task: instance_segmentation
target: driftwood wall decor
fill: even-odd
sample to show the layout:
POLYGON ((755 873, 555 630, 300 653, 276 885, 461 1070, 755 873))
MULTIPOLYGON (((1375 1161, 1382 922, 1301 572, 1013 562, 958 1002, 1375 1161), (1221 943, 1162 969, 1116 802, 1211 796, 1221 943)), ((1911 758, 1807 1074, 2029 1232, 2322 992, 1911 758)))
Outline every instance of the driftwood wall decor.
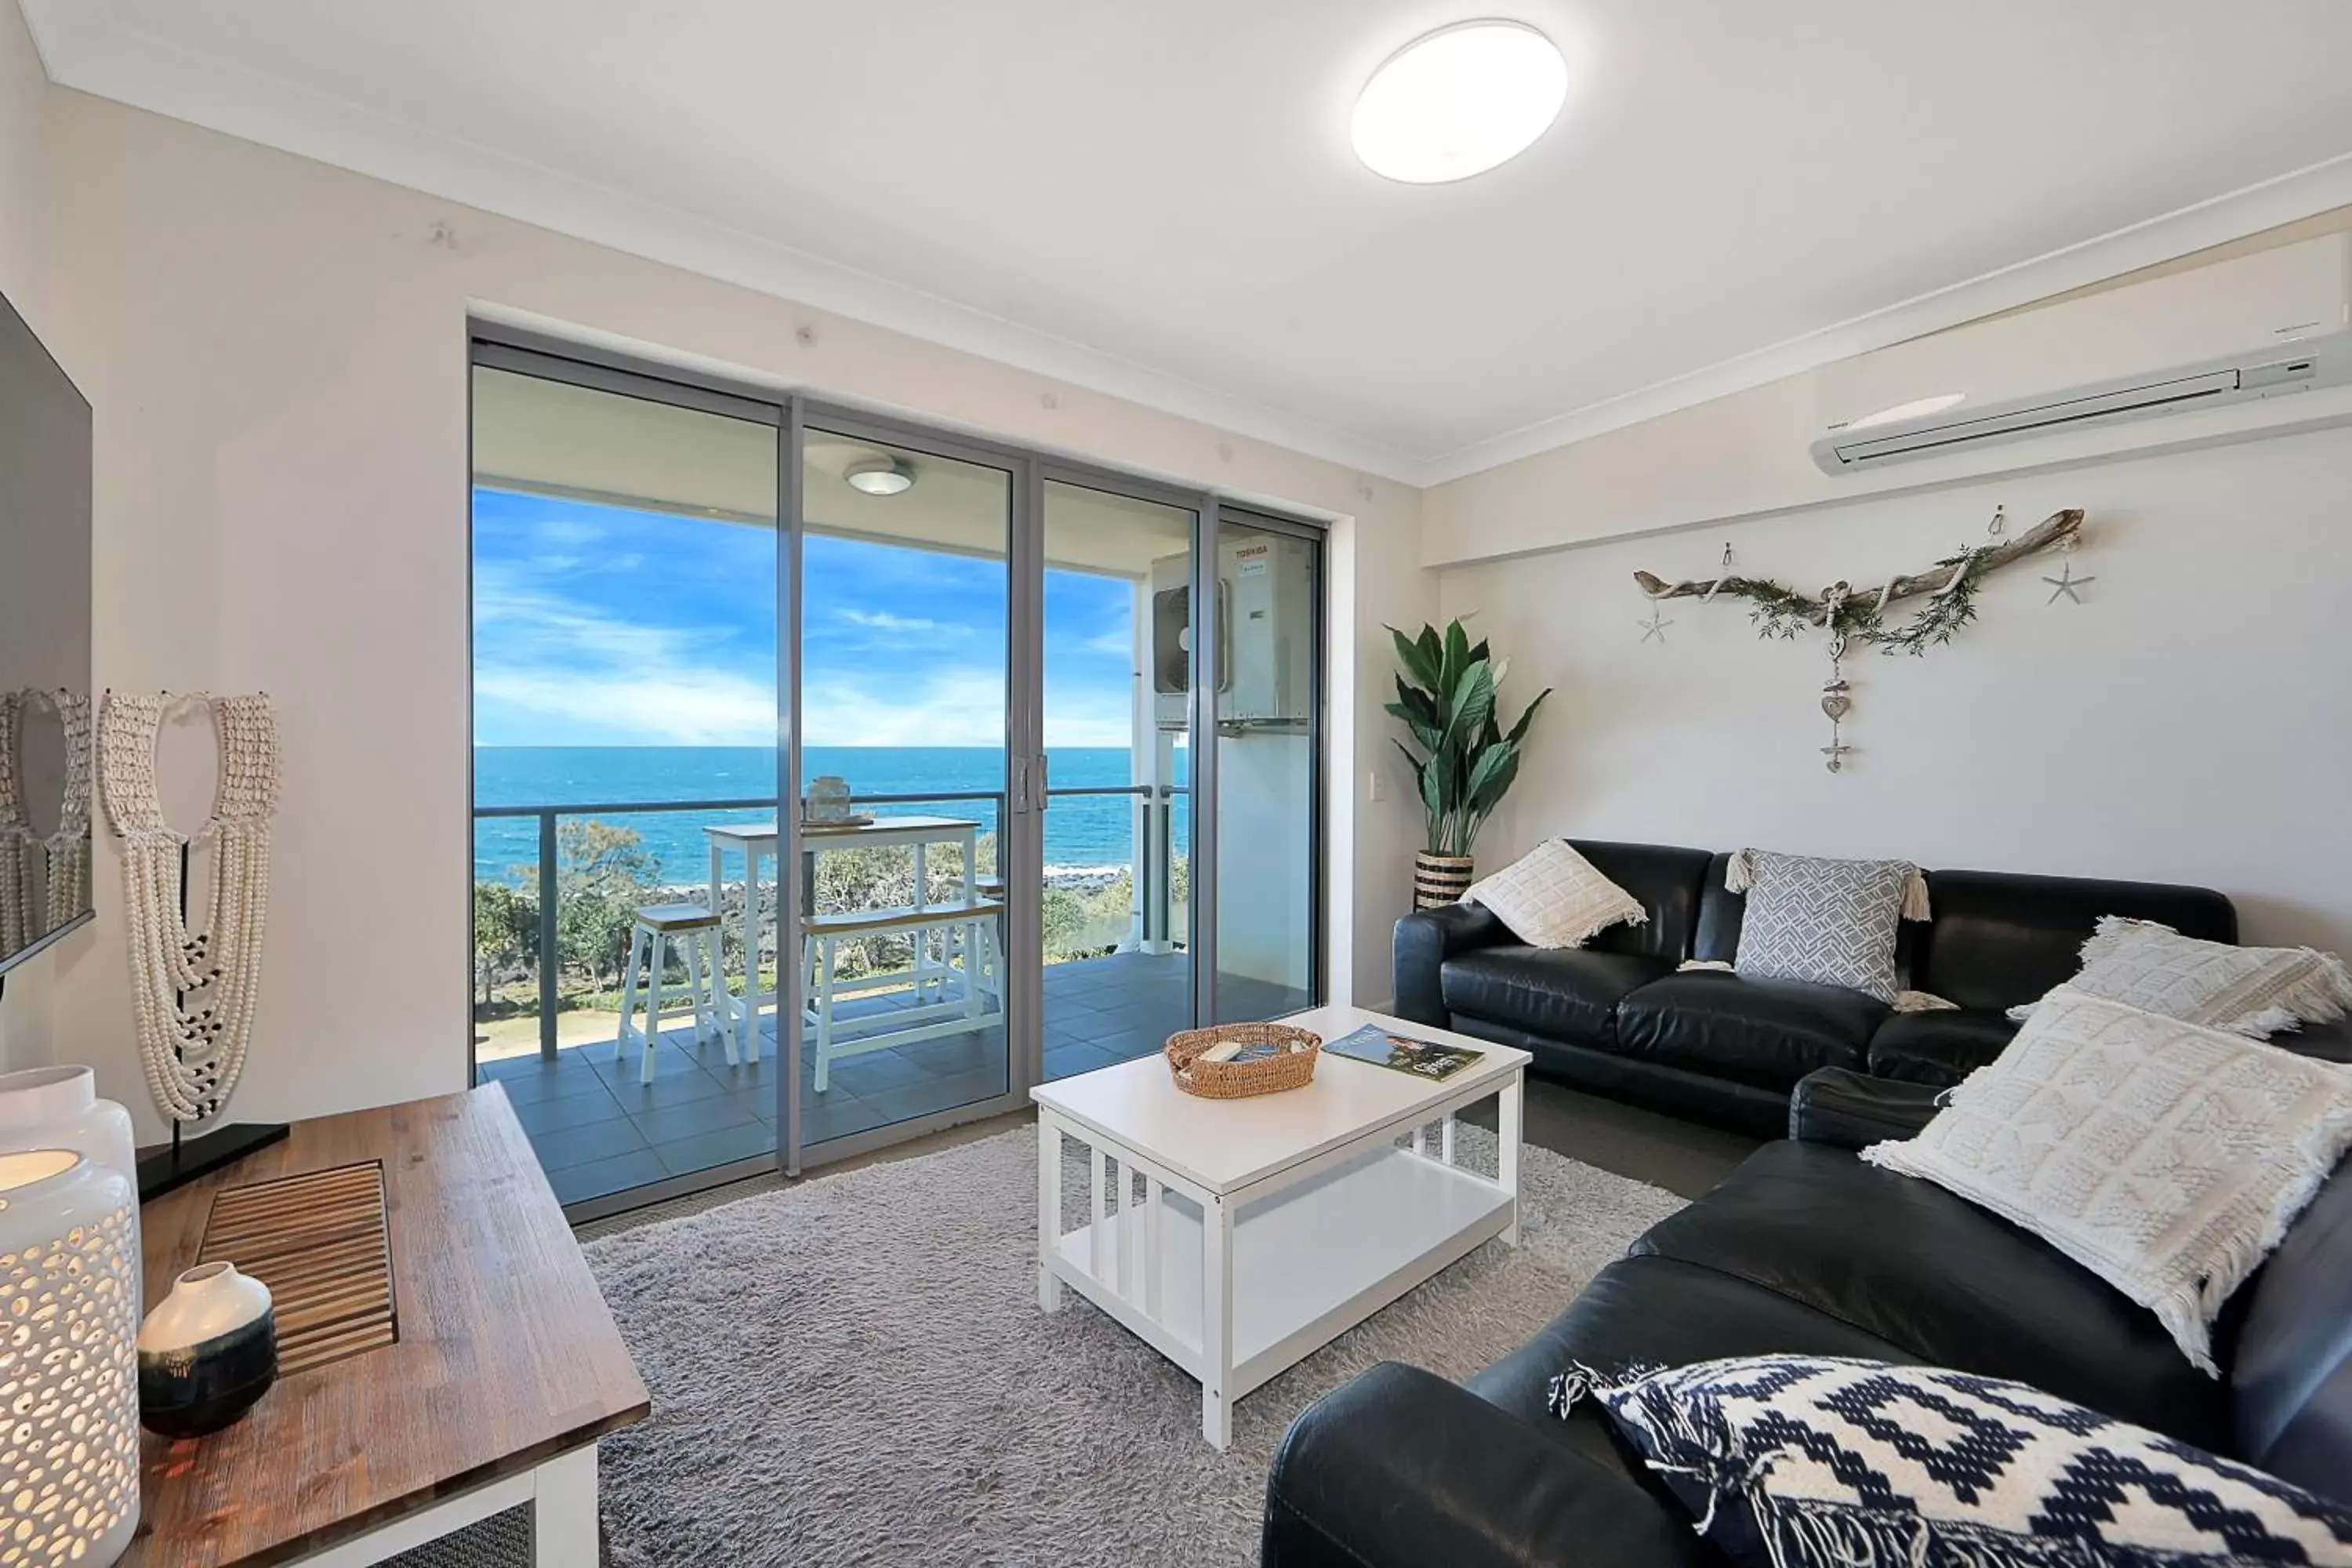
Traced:
MULTIPOLYGON (((1843 660, 1855 643, 1877 647, 1882 653, 1920 655, 1929 647, 1941 646, 1975 618, 1978 586, 1985 575, 2050 549, 2072 552, 2080 542, 2084 511, 2073 508, 2054 513, 2021 535, 2007 538, 2005 514, 1996 510, 1985 544, 1967 547, 1926 571, 1893 577, 1881 585, 1857 588, 1843 580, 1810 595, 1769 579, 1731 574, 1731 551, 1726 547, 1723 570, 1713 578, 1670 583, 1645 571, 1633 574, 1636 584, 1654 605, 1644 641, 1662 625, 1656 606, 1664 600, 1689 597, 1708 603, 1721 596, 1745 600, 1761 636, 1789 639, 1815 627, 1828 632, 1831 674, 1822 689, 1822 709, 1833 726, 1830 744, 1822 748, 1829 772, 1838 773, 1853 749, 1842 741, 1842 723, 1852 707, 1851 684, 1843 678, 1843 660), (1898 624, 1889 621, 1890 605, 1924 597, 1927 602, 1898 624)), ((2051 602, 2063 595, 2079 605, 2078 587, 2093 579, 2074 575, 2070 563, 2051 602)))

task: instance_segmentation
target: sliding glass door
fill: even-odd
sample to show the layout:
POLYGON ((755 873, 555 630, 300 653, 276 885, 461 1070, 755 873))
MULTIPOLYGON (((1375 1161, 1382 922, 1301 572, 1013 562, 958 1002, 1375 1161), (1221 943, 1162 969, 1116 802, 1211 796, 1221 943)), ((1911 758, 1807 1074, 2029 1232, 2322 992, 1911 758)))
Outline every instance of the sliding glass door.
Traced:
POLYGON ((1321 533, 1310 526, 1221 507, 1207 495, 861 413, 667 371, 502 329, 478 329, 474 352, 474 1068, 505 1086, 560 1194, 580 1218, 779 1166, 792 1172, 1023 1106, 1034 1083, 1153 1056, 1170 1033, 1203 1022, 1279 1016, 1320 997, 1321 533))
POLYGON ((889 1140, 901 1124, 938 1121, 1011 1096, 1015 1078, 1007 1024, 1008 673, 1015 473, 1012 466, 954 456, 936 443, 913 445, 846 422, 807 425, 801 444, 801 522, 797 542, 798 700, 784 720, 797 726, 796 769, 782 795, 802 803, 796 858, 799 1056, 796 1130, 800 1147, 844 1150, 889 1140))
POLYGON ((472 576, 473 728, 473 1056, 478 1078, 501 1082, 559 1199, 577 1206, 690 1184, 715 1169, 760 1169, 777 1150, 773 1024, 740 1016, 743 994, 773 985, 773 940, 756 890, 747 904, 743 878, 709 875, 710 836, 773 822, 779 414, 773 407, 483 347, 473 373, 472 576))
POLYGON ((1042 898, 1043 1078, 1055 1079, 1158 1052, 1170 1033, 1192 1026, 1194 1016, 1190 907, 1191 563, 1197 510, 1049 477, 1043 492, 1043 739, 1045 775, 1042 898))
POLYGON ((1213 878, 1213 965, 1204 1013, 1217 1022, 1265 1019, 1311 1005, 1318 996, 1321 869, 1319 704, 1320 538, 1312 531, 1269 518, 1221 510, 1215 527, 1213 557, 1224 626, 1217 643, 1218 673, 1213 687, 1216 853, 1213 878))

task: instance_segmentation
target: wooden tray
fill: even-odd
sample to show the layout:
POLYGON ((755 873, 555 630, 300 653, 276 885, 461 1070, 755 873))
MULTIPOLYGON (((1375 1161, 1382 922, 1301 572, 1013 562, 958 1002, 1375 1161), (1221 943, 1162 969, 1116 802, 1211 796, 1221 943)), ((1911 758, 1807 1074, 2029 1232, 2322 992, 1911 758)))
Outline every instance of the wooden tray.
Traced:
POLYGON ((273 1297, 281 1376, 398 1341, 383 1164, 370 1161, 221 1191, 213 1201, 196 1262, 227 1261, 268 1287, 273 1297))

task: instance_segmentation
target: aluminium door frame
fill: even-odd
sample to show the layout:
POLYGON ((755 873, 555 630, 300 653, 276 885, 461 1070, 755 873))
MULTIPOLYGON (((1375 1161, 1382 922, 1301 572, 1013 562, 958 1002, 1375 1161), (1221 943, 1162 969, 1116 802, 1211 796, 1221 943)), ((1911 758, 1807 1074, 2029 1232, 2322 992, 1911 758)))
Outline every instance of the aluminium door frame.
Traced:
MULTIPOLYGON (((468 737, 473 733, 472 677, 473 660, 472 595, 473 370, 487 368, 777 428, 782 443, 793 413, 787 395, 745 384, 732 383, 481 318, 467 319, 468 737)), ((778 1170, 784 1150, 782 1113, 776 1151, 733 1161, 566 1206, 566 1217, 577 1225, 778 1170)), ((470 994, 467 1007, 468 1081, 476 1078, 470 994)), ((780 574, 783 568, 783 495, 780 493, 778 513, 780 574)), ((468 840, 472 830, 471 749, 468 745, 468 840)), ((778 487, 785 484, 784 450, 779 450, 778 487)))
MULTIPOLYGON (((1205 639, 1200 634, 1199 561, 1204 518, 1212 531, 1219 502, 1215 492, 1142 479, 1069 459, 1051 458, 1040 467, 1041 523, 1039 541, 1042 565, 1042 496, 1044 484, 1052 481, 1188 511, 1192 519, 1187 545, 1193 567, 1188 590, 1188 619, 1192 647, 1187 711, 1187 857, 1191 881, 1187 902, 1186 957, 1192 978, 1192 1026, 1199 1027, 1214 1016, 1205 1004, 1202 977, 1203 954, 1213 951, 1206 932, 1213 932, 1214 910, 1202 894, 1202 846, 1211 843, 1202 826, 1207 791, 1201 773, 1207 752, 1213 750, 1213 739, 1204 744, 1201 727, 1199 652, 1205 639)), ((1043 617, 1037 627, 1042 650, 1043 617)), ((1039 979, 1042 993, 1042 949, 1039 979)))
MULTIPOLYGON (((793 401, 803 450, 807 433, 836 435, 1002 471, 1008 476, 1006 530, 1007 616, 1003 794, 997 828, 999 872, 1011 894, 1034 857, 1042 876, 1042 828, 1030 804, 1038 648, 1033 623, 1039 605, 1024 566, 1034 568, 1040 491, 1031 454, 891 417, 796 396, 793 401)), ((1018 956, 1043 939, 1037 900, 1008 897, 1001 1020, 1005 1037, 1006 1085, 1003 1093, 821 1142, 811 1163, 794 1115, 789 1143, 779 1142, 786 1175, 895 1145, 933 1132, 1021 1110, 1042 1068, 1042 977, 1018 956)), ((793 886, 799 879, 797 766, 803 742, 797 688, 779 687, 780 706, 786 708, 795 771, 779 776, 779 815, 790 816, 793 886)), ((795 963, 789 1021, 780 979, 779 1027, 781 1086, 797 1106, 800 1060, 800 976, 795 963), (788 1022, 792 1039, 789 1055, 782 1045, 788 1022)), ((794 563, 805 534, 804 488, 787 496, 794 531, 794 563)), ((797 632, 804 611, 803 581, 793 574, 792 617, 797 632)), ((783 920, 786 910, 797 910, 797 898, 779 905, 780 952, 793 939, 783 920)))
POLYGON ((1308 866, 1310 936, 1308 943, 1307 1006, 1320 1006, 1327 999, 1328 952, 1328 758, 1327 754, 1328 693, 1327 659, 1328 529, 1254 507, 1220 501, 1216 526, 1228 523, 1304 541, 1312 549, 1309 641, 1309 713, 1308 866))
MULTIPOLYGON (((1034 810, 1014 810, 1016 764, 1042 771, 1044 494, 1048 480, 1182 509, 1192 513, 1192 686, 1189 719, 1190 957, 1194 973, 1195 1022, 1214 1017, 1216 752, 1213 681, 1220 677, 1215 637, 1196 635, 1201 605, 1213 603, 1217 530, 1223 518, 1315 542, 1312 842, 1315 865, 1324 861, 1326 819, 1328 524, 1227 500, 1213 489, 1183 485, 993 438, 476 316, 467 320, 469 363, 772 426, 778 429, 778 755, 779 860, 778 1146, 772 1157, 752 1157, 590 1205, 610 1213, 779 1168, 791 1176, 802 1172, 798 964, 785 964, 791 937, 782 918, 787 866, 797 868, 800 851, 796 785, 803 745, 798 689, 803 595, 800 568, 804 535, 804 436, 811 427, 996 468, 1010 474, 1005 809, 999 827, 1001 868, 1008 847, 1043 873, 1043 822, 1034 810)), ((1027 1105, 1027 1089, 1043 1079, 1042 912, 1037 898, 1008 901, 1005 1094, 819 1143, 820 1165, 1027 1105)), ((1319 868, 1314 881, 1309 951, 1312 995, 1325 995, 1329 921, 1319 868)))

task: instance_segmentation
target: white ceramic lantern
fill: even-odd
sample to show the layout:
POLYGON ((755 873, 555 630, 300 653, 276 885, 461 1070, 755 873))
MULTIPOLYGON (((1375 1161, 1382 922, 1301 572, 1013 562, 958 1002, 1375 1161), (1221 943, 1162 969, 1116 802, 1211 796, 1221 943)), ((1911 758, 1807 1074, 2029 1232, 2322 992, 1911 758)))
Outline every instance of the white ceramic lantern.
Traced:
POLYGON ((67 1149, 0 1153, 0 1410, 9 1414, 0 1430, 0 1538, 24 1564, 110 1564, 126 1550, 137 1524, 139 1506, 139 1426, 134 1343, 140 1317, 134 1189, 129 1178, 67 1149))

